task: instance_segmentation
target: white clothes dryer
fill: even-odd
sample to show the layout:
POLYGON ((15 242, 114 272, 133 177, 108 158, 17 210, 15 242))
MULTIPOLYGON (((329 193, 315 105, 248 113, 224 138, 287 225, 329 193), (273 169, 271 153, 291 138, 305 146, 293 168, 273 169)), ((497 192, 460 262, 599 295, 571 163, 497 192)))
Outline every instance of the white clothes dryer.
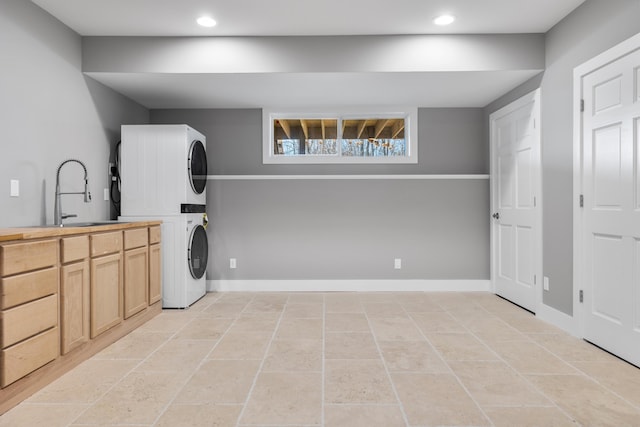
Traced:
POLYGON ((182 123, 181 125, 122 125, 121 130, 120 163, 121 193, 121 216, 160 215, 174 215, 182 213, 189 213, 187 205, 206 205, 207 164, 205 135, 182 123))
MULTIPOLYGON (((205 228, 206 224, 206 217, 204 213, 204 205, 200 205, 203 212, 165 216, 119 216, 119 222, 134 221, 157 220, 162 221, 161 230, 162 272, 162 308, 187 308, 206 294, 206 272, 208 256, 208 240, 205 228)), ((193 210, 201 210, 196 207, 192 206, 193 210)))

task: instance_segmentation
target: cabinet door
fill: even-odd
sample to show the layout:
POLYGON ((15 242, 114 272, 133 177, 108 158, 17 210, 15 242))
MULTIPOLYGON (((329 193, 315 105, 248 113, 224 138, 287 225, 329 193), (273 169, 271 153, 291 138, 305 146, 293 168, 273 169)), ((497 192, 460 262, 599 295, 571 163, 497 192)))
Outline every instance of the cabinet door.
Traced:
POLYGON ((149 247, 149 305, 153 304, 161 300, 162 296, 162 269, 161 246, 160 244, 154 244, 149 247))
POLYGON ((89 261, 82 261, 61 267, 61 333, 62 355, 66 353, 88 341, 90 335, 89 326, 90 322, 89 315, 89 291, 90 287, 89 278, 89 261))
POLYGON ((148 250, 146 246, 141 248, 124 251, 124 315, 125 319, 135 314, 144 309, 148 306, 149 265, 148 258, 148 250))
POLYGON ((121 322, 123 318, 122 311, 123 306, 122 301, 122 295, 123 291, 122 282, 122 260, 120 252, 112 255, 91 259, 91 277, 90 281, 91 287, 91 338, 95 338, 96 336, 121 322))

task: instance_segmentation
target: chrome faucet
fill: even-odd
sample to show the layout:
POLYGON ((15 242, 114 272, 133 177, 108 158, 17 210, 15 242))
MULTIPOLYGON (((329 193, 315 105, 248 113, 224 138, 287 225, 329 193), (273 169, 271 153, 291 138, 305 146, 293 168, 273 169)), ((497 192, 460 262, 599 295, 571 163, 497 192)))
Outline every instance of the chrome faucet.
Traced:
POLYGON ((61 195, 66 194, 84 194, 84 202, 87 203, 91 201, 91 193, 89 192, 88 181, 88 175, 86 167, 81 161, 74 159, 69 159, 62 162, 57 169, 56 178, 55 203, 54 210, 54 224, 62 226, 62 220, 71 217, 77 217, 77 214, 66 214, 62 213, 61 200, 61 195), (69 162, 75 162, 81 165, 84 171, 84 179, 85 181, 84 192, 61 192, 59 180, 62 167, 69 162))

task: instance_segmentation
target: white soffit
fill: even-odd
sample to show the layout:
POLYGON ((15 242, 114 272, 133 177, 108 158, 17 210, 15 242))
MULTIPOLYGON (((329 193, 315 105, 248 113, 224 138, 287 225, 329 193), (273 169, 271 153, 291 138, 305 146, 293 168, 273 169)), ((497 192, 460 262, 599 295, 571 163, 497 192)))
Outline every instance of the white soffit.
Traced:
POLYGON ((213 2, 206 0, 31 0, 80 34, 86 36, 203 36, 272 35, 279 36, 302 35, 433 34, 545 33, 585 0, 395 0, 391 1, 345 0, 225 0, 213 2), (433 18, 444 13, 455 15, 457 19, 453 25, 442 27, 433 24, 433 18), (211 15, 218 23, 213 29, 196 26, 195 19, 202 15, 211 15))

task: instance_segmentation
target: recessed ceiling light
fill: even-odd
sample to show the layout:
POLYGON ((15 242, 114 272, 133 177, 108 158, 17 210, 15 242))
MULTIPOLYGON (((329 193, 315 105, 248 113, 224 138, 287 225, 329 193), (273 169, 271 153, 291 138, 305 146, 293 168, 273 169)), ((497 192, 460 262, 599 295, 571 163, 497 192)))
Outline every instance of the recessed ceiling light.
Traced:
POLYGON ((212 18, 208 16, 202 16, 197 19, 197 23, 202 26, 205 27, 213 27, 217 24, 216 21, 212 18))
POLYGON ((446 14, 444 15, 439 16, 433 20, 434 24, 441 26, 445 26, 450 24, 454 22, 455 21, 455 17, 451 15, 446 14))

